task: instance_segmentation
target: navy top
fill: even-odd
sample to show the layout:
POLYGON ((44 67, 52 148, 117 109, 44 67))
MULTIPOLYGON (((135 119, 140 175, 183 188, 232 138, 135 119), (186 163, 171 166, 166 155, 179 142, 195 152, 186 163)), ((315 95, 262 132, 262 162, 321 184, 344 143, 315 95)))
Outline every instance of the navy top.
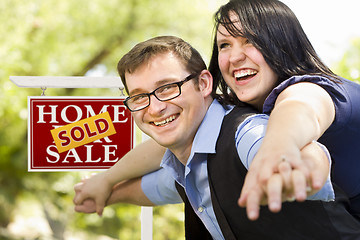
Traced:
POLYGON ((305 75, 303 76, 294 76, 283 82, 274 89, 265 101, 263 108, 264 113, 268 114, 272 111, 276 99, 280 92, 290 85, 300 82, 309 82, 317 84, 326 90, 333 100, 336 112, 334 121, 321 137, 318 141, 327 147, 333 159, 332 172, 332 176, 333 182, 342 188, 349 197, 351 202, 351 212, 355 215, 360 218, 360 85, 346 79, 342 79, 335 82, 331 81, 326 77, 305 75))

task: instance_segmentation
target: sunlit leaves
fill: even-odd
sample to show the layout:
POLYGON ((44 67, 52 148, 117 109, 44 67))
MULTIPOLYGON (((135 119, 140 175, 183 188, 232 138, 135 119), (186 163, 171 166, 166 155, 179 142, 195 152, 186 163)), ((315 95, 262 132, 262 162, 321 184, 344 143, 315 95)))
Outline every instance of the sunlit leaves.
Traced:
POLYGON ((360 83, 360 38, 356 38, 352 40, 351 45, 345 53, 343 57, 335 69, 336 73, 343 77, 357 82, 360 83))
MULTIPOLYGON (((16 214, 23 214, 24 208, 17 208, 16 204, 26 205, 27 200, 36 205, 58 236, 76 236, 80 239, 99 239, 100 235, 123 239, 139 239, 140 223, 138 207, 118 205, 108 209, 103 218, 93 215, 74 214, 72 202, 73 192, 72 187, 85 173, 27 173, 27 96, 41 95, 41 89, 21 89, 9 81, 9 76, 15 75, 54 76, 63 76, 84 75, 88 73, 104 75, 116 75, 116 64, 122 55, 138 42, 157 35, 177 35, 188 41, 200 51, 208 62, 211 45, 213 7, 209 8, 215 2, 225 2, 212 0, 174 0, 170 1, 156 0, 60 0, 0 0, 0 30, 2 34, 0 41, 0 191, 0 226, 4 227, 15 218, 16 214), (14 213, 13 209, 22 209, 14 213)), ((173 231, 183 226, 177 214, 167 208, 155 210, 154 236, 159 240, 163 236, 173 239, 183 239, 183 235, 173 231), (166 222, 171 224, 165 227, 166 222)), ((119 89, 47 89, 46 94, 50 96, 73 95, 85 96, 120 95, 119 89)), ((0 228, 0 239, 4 237, 0 228)), ((42 236, 37 239, 47 239, 42 236)), ((9 239, 15 239, 14 235, 9 239)))

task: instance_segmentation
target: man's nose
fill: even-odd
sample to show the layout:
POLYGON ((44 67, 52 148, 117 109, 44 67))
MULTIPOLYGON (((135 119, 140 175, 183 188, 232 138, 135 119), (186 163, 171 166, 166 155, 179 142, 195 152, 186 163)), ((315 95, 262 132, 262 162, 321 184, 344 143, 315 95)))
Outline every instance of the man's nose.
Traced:
POLYGON ((148 112, 153 115, 159 114, 161 112, 166 108, 166 104, 168 104, 164 101, 161 101, 157 99, 154 95, 151 95, 150 98, 150 105, 148 107, 148 112))

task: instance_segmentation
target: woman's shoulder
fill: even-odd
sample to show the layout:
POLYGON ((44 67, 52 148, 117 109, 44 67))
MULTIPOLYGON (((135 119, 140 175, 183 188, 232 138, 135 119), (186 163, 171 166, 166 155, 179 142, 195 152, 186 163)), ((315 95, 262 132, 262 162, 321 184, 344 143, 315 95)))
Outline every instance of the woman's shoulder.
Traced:
POLYGON ((338 78, 334 79, 327 77, 316 75, 303 75, 301 76, 294 76, 282 82, 275 88, 272 91, 267 98, 264 103, 263 109, 263 113, 270 114, 275 105, 275 102, 278 96, 283 90, 292 85, 303 82, 308 82, 316 84, 322 87, 330 96, 334 104, 335 110, 335 120, 330 128, 330 129, 335 131, 351 122, 359 122, 360 110, 360 105, 358 104, 360 101, 360 84, 351 81, 343 78, 338 78))
POLYGON ((263 113, 270 114, 274 106, 276 100, 278 96, 283 90, 292 85, 303 82, 309 82, 321 86, 330 95, 334 102, 339 101, 348 101, 354 94, 360 101, 360 85, 356 83, 346 79, 342 78, 336 78, 318 75, 296 75, 298 76, 293 76, 283 81, 277 86, 273 89, 266 99, 263 106, 263 113))

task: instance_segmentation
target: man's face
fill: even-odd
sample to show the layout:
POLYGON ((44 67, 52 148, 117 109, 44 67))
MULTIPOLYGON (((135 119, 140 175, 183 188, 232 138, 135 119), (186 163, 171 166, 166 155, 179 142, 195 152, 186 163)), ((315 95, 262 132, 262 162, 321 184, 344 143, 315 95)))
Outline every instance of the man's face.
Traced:
MULTIPOLYGON (((160 101, 153 95, 150 96, 150 105, 146 108, 132 113, 136 123, 140 129, 151 137, 161 145, 168 148, 173 151, 185 151, 191 149, 192 141, 201 122, 206 113, 208 105, 205 100, 209 95, 208 91, 204 91, 202 86, 201 79, 199 86, 195 86, 194 80, 190 80, 181 85, 181 95, 171 100, 165 101, 160 101)), ((129 96, 133 96, 142 93, 149 93, 153 91, 157 88, 166 84, 182 81, 185 78, 190 74, 175 56, 171 53, 164 53, 151 58, 149 62, 141 66, 133 73, 126 73, 126 80, 129 91, 129 96)))

